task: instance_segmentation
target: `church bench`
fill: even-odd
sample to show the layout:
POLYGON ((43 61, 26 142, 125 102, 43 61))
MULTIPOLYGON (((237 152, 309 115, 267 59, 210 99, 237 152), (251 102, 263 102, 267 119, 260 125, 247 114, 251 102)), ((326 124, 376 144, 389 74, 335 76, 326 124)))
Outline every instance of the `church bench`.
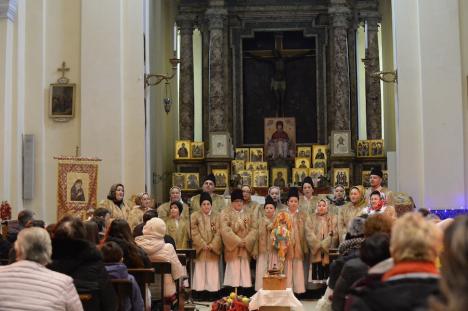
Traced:
POLYGON ((151 310, 151 302, 147 300, 149 299, 147 294, 149 289, 148 288, 149 284, 154 283, 155 281, 155 270, 152 268, 136 268, 134 269, 128 269, 128 273, 134 276, 134 277, 140 288, 141 293, 144 303, 145 307, 145 311, 150 310, 151 310))

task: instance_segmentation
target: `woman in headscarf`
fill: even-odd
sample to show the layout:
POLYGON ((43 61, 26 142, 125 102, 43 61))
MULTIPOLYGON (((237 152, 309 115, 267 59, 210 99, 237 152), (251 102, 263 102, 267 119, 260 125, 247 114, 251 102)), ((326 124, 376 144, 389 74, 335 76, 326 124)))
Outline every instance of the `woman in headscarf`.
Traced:
POLYGON ((183 204, 183 211, 181 215, 184 218, 188 217, 188 214, 189 210, 188 205, 183 202, 181 197, 182 193, 180 188, 176 186, 172 186, 169 191, 170 197, 169 201, 164 203, 157 208, 158 216, 160 218, 165 221, 168 219, 170 211, 170 206, 172 202, 178 201, 183 204))
POLYGON ((144 192, 138 194, 135 199, 135 204, 136 204, 131 210, 128 219, 128 223, 132 231, 138 224, 142 223, 143 219, 143 214, 152 207, 153 203, 148 193, 144 192))
POLYGON ((329 272, 329 249, 337 246, 338 238, 336 216, 329 213, 329 207, 327 201, 321 198, 317 204, 316 212, 311 217, 311 227, 317 240, 313 245, 314 247, 311 249, 310 260, 312 267, 311 273, 309 279, 313 283, 323 283, 328 278, 329 272))
POLYGON ((256 258, 256 266, 255 289, 257 291, 263 287, 263 276, 266 274, 267 270, 274 268, 277 260, 274 260, 273 241, 271 234, 276 213, 274 203, 271 197, 267 196, 265 199, 265 203, 263 207, 264 211, 264 216, 257 220, 258 237, 253 249, 253 254, 256 258))
POLYGON ((345 187, 341 185, 336 185, 333 192, 333 196, 327 196, 328 200, 330 201, 329 206, 329 213, 330 213, 337 216, 339 212, 340 209, 350 202, 347 199, 346 194, 345 187))
POLYGON ((350 193, 350 200, 351 202, 340 209, 338 215, 338 225, 339 241, 340 243, 345 240, 348 225, 351 220, 352 219, 361 215, 365 213, 366 201, 364 196, 365 190, 363 186, 359 185, 351 188, 350 193))
POLYGON ((130 212, 130 208, 127 201, 124 198, 125 191, 123 184, 115 184, 111 186, 107 199, 101 201, 98 205, 98 207, 102 207, 109 210, 111 219, 122 219, 127 220, 130 212))

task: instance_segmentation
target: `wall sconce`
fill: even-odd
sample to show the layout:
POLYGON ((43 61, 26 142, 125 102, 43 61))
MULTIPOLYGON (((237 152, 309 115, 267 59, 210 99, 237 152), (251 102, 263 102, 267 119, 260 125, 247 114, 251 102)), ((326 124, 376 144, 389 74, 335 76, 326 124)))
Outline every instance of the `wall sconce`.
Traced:
POLYGON ((145 82, 145 88, 148 86, 154 86, 159 84, 163 81, 166 81, 166 83, 174 77, 177 71, 177 66, 180 62, 180 59, 179 59, 175 57, 169 59, 170 64, 171 63, 172 67, 172 71, 171 75, 165 74, 145 74, 144 78, 145 82))
POLYGON ((371 74, 371 76, 379 79, 384 82, 391 83, 397 83, 398 79, 397 69, 393 71, 379 71, 371 74))

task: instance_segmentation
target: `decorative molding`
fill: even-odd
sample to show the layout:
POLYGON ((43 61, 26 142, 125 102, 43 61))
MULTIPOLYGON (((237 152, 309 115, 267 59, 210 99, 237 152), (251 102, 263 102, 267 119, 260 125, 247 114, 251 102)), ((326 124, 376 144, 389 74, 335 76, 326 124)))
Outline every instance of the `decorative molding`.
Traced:
POLYGON ((17 12, 17 0, 0 0, 0 19, 8 19, 13 22, 14 22, 17 12))

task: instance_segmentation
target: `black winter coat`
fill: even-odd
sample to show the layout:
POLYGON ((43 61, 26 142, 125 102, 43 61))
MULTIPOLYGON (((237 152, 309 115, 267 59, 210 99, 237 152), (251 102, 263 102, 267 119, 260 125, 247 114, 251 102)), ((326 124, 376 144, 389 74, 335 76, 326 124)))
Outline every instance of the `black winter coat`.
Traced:
POLYGON ((117 297, 103 262, 101 254, 93 244, 86 240, 58 239, 52 240, 52 262, 49 266, 50 269, 67 275, 73 278, 78 293, 90 293, 94 296, 91 301, 83 304, 84 310, 95 311, 101 310, 106 311, 115 311, 117 308, 117 297))
POLYGON ((379 281, 370 282, 366 287, 352 291, 350 306, 349 310, 354 311, 391 311, 395 310, 402 311, 424 311, 429 310, 428 305, 428 300, 430 296, 440 297, 440 291, 438 287, 438 283, 439 279, 434 277, 404 277, 383 282, 379 281))
POLYGON ((366 275, 368 271, 369 267, 359 258, 354 258, 349 260, 345 263, 337 280, 334 287, 332 303, 332 311, 343 311, 345 304, 345 298, 349 290, 353 284, 358 280, 366 275))

